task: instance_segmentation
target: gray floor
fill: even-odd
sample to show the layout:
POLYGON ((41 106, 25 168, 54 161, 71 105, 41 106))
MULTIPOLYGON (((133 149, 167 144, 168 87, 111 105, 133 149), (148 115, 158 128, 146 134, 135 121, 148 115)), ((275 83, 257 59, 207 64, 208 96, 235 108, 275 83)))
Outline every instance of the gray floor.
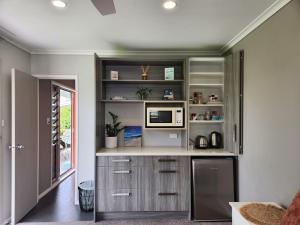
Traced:
MULTIPOLYGON (((191 222, 179 220, 133 220, 131 221, 108 221, 96 223, 96 225, 231 225, 231 223, 211 223, 213 222, 205 223, 191 222)), ((94 223, 90 222, 77 222, 75 223, 20 223, 19 225, 67 225, 95 225, 94 223)))
POLYGON ((75 173, 67 178, 56 188, 49 193, 43 198, 40 201, 37 206, 26 215, 20 222, 65 222, 84 221, 88 221, 93 220, 93 213, 89 213, 81 212, 79 206, 74 205, 74 195, 75 173))

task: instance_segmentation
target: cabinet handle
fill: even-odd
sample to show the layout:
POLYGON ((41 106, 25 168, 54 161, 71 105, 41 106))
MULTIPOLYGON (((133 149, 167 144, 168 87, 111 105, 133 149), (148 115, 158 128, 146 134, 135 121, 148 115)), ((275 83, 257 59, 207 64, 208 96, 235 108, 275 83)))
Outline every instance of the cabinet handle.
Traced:
POLYGON ((238 125, 234 124, 233 135, 233 142, 235 143, 237 140, 237 126, 238 125))
POLYGON ((212 168, 209 169, 211 170, 218 171, 220 169, 216 167, 212 167, 212 168))
POLYGON ((178 160, 174 159, 158 159, 158 162, 175 162, 178 160))
POLYGON ((118 171, 113 171, 113 174, 130 174, 131 172, 131 170, 122 170, 118 171))
POLYGON ((162 192, 164 193, 158 193, 159 196, 174 196, 179 194, 175 192, 169 192, 171 193, 167 192, 162 192))
POLYGON ((174 170, 159 170, 159 173, 175 173, 178 171, 174 170))
POLYGON ((130 193, 113 193, 112 196, 115 197, 128 197, 132 194, 130 193))
POLYGON ((132 160, 128 159, 113 159, 112 162, 114 163, 125 162, 129 162, 132 160))

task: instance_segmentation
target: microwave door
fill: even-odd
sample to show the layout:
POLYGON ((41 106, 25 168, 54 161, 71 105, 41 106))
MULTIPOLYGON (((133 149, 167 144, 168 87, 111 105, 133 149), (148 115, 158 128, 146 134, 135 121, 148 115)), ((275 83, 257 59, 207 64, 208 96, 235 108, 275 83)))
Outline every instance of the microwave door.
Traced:
POLYGON ((159 126, 163 127, 168 126, 172 126, 173 122, 173 114, 172 110, 158 110, 156 111, 151 111, 149 114, 149 124, 147 125, 154 126, 159 126))

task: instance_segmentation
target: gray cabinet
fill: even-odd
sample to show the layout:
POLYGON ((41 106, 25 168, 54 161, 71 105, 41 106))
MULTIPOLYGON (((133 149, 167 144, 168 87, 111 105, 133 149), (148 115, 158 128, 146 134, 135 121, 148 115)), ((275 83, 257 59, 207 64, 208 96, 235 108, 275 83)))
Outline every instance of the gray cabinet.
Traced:
POLYGON ((114 157, 97 157, 97 212, 147 211, 189 211, 189 189, 190 185, 189 164, 189 157, 153 157, 149 156, 141 157, 114 157))

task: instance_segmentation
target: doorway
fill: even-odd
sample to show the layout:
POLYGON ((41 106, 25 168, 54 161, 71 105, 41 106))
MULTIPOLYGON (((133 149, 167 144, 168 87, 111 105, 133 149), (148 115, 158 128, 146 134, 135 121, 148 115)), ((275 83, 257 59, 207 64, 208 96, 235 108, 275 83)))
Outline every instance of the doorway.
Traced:
POLYGON ((52 182, 57 181, 71 171, 75 169, 75 144, 76 136, 75 131, 76 112, 75 107, 76 91, 69 86, 67 86, 55 81, 51 81, 51 129, 52 141, 51 139, 52 147, 52 182))

